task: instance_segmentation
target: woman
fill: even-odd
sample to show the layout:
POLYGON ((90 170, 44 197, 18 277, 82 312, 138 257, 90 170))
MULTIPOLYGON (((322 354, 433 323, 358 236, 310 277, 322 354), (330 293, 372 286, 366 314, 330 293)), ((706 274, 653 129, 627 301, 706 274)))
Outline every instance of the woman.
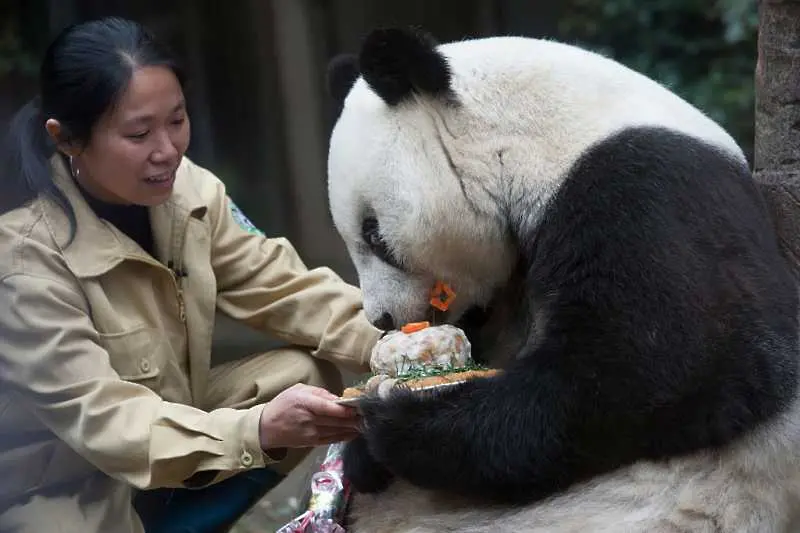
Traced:
POLYGON ((0 531, 63 532, 217 531, 239 514, 315 446, 354 438, 358 421, 353 411, 333 402, 342 385, 336 365, 366 371, 371 350, 381 333, 364 319, 359 292, 325 268, 307 270, 288 241, 255 233, 227 197, 221 181, 184 157, 190 134, 181 70, 149 33, 133 22, 113 18, 69 27, 47 49, 41 68, 40 95, 17 114, 11 126, 0 183, 0 405, 0 531), (286 340, 290 347, 210 369, 211 340, 215 310, 286 340), (185 526, 171 509, 177 501, 204 502, 184 516, 204 524, 204 530, 185 526), (238 494, 240 502, 230 505, 224 501, 238 494), (252 483, 258 490, 240 491, 252 483))

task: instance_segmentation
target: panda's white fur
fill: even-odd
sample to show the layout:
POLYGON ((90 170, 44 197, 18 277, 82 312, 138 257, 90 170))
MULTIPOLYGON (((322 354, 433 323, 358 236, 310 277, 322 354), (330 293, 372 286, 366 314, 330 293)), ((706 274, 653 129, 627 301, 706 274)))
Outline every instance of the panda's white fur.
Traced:
MULTIPOLYGON (((330 139, 329 193, 332 216, 356 266, 368 317, 377 323, 388 314, 396 326, 428 315, 430 290, 437 278, 451 283, 459 293, 446 319, 456 322, 469 307, 488 304, 505 290, 519 260, 519 244, 509 237, 509 216, 521 233, 535 232, 547 207, 580 157, 600 141, 635 126, 655 126, 683 133, 719 149, 746 168, 745 157, 735 141, 716 123, 659 84, 607 58, 578 48, 545 40, 499 37, 438 45, 451 71, 450 92, 435 98, 416 90, 391 106, 360 76, 351 87, 330 139), (388 262, 365 242, 362 221, 367 212, 380 217, 381 238, 392 257, 388 262)), ((800 530, 800 401, 794 400, 782 414, 726 447, 657 462, 639 461, 572 486, 568 490, 528 505, 477 504, 450 493, 422 489, 398 478, 380 493, 354 495, 350 533, 516 532, 675 533, 788 533, 800 530)), ((507 328, 508 351, 518 350, 525 340, 513 309, 504 309, 492 327, 507 328)))

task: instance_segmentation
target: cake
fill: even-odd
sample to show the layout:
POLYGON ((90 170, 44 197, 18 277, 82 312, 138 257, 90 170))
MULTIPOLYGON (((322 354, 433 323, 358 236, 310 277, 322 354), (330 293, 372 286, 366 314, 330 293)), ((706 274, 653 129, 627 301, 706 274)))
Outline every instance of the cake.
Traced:
POLYGON ((416 390, 433 386, 460 382, 481 377, 488 377, 498 374, 497 370, 483 367, 474 362, 471 356, 471 346, 465 334, 460 328, 450 325, 431 326, 427 323, 415 323, 404 326, 401 330, 390 332, 380 339, 373 350, 370 363, 372 374, 365 382, 346 388, 342 395, 343 399, 352 399, 367 394, 375 394, 380 397, 385 397, 393 388, 402 387, 416 390))

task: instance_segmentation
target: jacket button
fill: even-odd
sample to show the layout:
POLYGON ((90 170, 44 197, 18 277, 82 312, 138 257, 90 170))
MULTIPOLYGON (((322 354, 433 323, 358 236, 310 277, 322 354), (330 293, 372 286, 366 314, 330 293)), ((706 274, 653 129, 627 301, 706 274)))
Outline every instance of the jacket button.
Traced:
POLYGON ((252 456, 249 452, 245 451, 241 454, 240 459, 242 464, 247 467, 251 466, 253 463, 253 458, 252 456))
POLYGON ((151 366, 149 360, 143 358, 140 362, 140 368, 142 372, 146 372, 150 371, 151 366))

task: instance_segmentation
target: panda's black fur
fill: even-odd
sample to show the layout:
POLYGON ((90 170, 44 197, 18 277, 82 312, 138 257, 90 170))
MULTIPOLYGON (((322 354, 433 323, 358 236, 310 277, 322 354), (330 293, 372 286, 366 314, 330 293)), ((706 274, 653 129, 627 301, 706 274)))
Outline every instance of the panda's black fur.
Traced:
MULTIPOLYGON (((517 312, 526 318, 523 347, 515 354, 493 353, 490 343, 474 356, 491 361, 508 361, 503 377, 469 382, 456 388, 423 395, 399 393, 388 399, 364 402, 365 434, 347 447, 344 472, 360 492, 383 491, 396 476, 419 486, 486 501, 521 503, 544 499, 582 481, 643 459, 663 459, 726 445, 785 410, 797 394, 798 300, 795 283, 779 251, 771 221, 747 168, 727 154, 695 138, 656 127, 628 128, 596 144, 576 162, 534 226, 527 223, 527 197, 506 206, 511 232, 519 250, 517 312)), ((365 46, 353 74, 360 74, 389 106, 400 105, 416 91, 437 97, 454 98, 440 82, 449 77, 445 60, 430 60, 436 53, 431 43, 414 33, 387 30, 365 46)), ((332 75, 334 94, 346 94, 353 77, 332 75)))

